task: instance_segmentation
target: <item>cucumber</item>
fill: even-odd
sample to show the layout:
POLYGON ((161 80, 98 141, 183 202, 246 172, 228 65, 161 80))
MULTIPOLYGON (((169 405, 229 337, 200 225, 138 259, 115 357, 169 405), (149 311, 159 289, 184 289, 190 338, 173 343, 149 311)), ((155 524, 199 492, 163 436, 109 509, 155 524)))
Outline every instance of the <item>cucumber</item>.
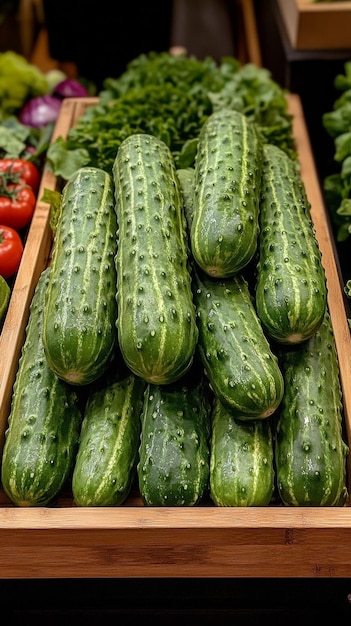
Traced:
POLYGON ((177 174, 183 199, 183 204, 187 227, 189 233, 190 233, 194 204, 194 194, 195 174, 195 170, 191 167, 183 168, 177 169, 177 174))
POLYGON ((342 413, 343 409, 339 367, 330 316, 327 309, 321 326, 311 338, 302 344, 282 350, 280 360, 285 382, 285 394, 277 415, 275 434, 275 454, 278 492, 283 503, 288 506, 342 506, 348 497, 346 482, 346 460, 348 453, 348 447, 343 439, 342 426, 342 413))
POLYGON ((25 507, 46 506, 57 496, 71 473, 77 449, 82 416, 78 397, 75 389, 57 377, 48 366, 45 356, 42 340, 43 315, 45 294, 48 286, 50 268, 41 274, 31 302, 25 337, 14 385, 1 466, 1 478, 4 491, 15 505, 25 507))
POLYGON ((100 379, 88 398, 84 414, 77 455, 72 478, 72 490, 75 503, 79 506, 116 506, 122 504, 129 494, 136 470, 141 426, 140 417, 143 404, 143 398, 146 382, 130 373, 120 378, 115 376, 110 380, 100 379))
POLYGON ((210 468, 210 496, 216 506, 246 507, 251 506, 267 506, 271 500, 275 489, 273 460, 274 458, 271 419, 245 421, 237 419, 230 415, 216 397, 213 405, 210 468))
POLYGON ((277 342, 288 344, 295 344, 304 341, 313 335, 322 322, 326 308, 327 294, 326 279, 320 251, 310 213, 310 207, 297 163, 279 148, 267 143, 264 147, 264 164, 262 176, 262 190, 260 206, 259 258, 257 267, 256 310, 268 335, 277 342))
POLYGON ((62 204, 55 233, 49 285, 46 296, 43 335, 44 348, 49 366, 62 380, 75 385, 86 385, 94 381, 105 372, 113 355, 117 340, 116 321, 117 317, 116 292, 117 279, 114 259, 117 249, 117 223, 114 205, 113 177, 99 168, 83 167, 78 170, 65 185, 62 195, 62 204))
POLYGON ((139 490, 145 506, 193 506, 199 504, 205 497, 208 491, 210 450, 209 449, 210 427, 210 416, 212 396, 202 375, 192 371, 188 375, 170 385, 156 385, 149 383, 146 390, 142 418, 142 428, 139 452, 138 474, 139 490))
POLYGON ((241 273, 227 279, 214 279, 199 270, 193 270, 194 285, 194 300, 196 307, 199 332, 198 348, 200 357, 214 393, 231 414, 239 419, 266 418, 273 414, 281 402, 284 391, 283 377, 280 370, 277 357, 272 351, 255 310, 248 283, 241 273))
POLYGON ((199 267, 210 276, 218 278, 231 276, 242 270, 254 256, 257 248, 259 224, 259 205, 262 163, 262 138, 254 123, 239 111, 222 109, 211 114, 202 127, 200 132, 195 163, 195 176, 193 217, 190 238, 192 254, 199 267))
POLYGON ((9 304, 11 294, 11 290, 10 286, 4 277, 0 275, 0 331, 2 327, 6 316, 6 315, 9 304))
POLYGON ((127 365, 133 373, 154 384, 168 384, 177 380, 187 372, 192 365, 198 336, 192 292, 186 225, 180 188, 172 155, 165 143, 152 135, 144 134, 134 134, 125 139, 119 147, 113 168, 118 226, 118 248, 116 260, 117 275, 118 337, 121 352, 127 365))

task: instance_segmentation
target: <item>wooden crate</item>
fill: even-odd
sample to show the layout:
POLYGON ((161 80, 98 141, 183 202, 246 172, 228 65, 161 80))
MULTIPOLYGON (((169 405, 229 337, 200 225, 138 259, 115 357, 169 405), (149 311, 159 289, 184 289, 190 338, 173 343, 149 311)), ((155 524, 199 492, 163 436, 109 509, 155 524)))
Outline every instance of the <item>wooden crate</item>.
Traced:
MULTIPOLYGON (((70 491, 62 493, 52 506, 32 508, 14 507, 0 489, 0 578, 61 578, 166 577, 170 578, 253 577, 349 577, 351 573, 351 506, 336 508, 285 507, 277 502, 267 507, 229 508, 215 507, 209 502, 197 507, 144 507, 136 488, 120 507, 80 508, 75 505, 70 491)), ((53 189, 61 183, 45 168, 38 203, 27 241, 25 260, 18 273, 8 313, 0 340, 0 429, 3 443, 13 385, 33 291, 41 271, 46 266, 51 244, 48 206, 40 200, 44 187, 53 189)), ((344 398, 346 435, 351 442, 351 339, 345 311, 344 299, 326 211, 324 207, 299 97, 293 94, 287 96, 294 123, 294 134, 301 165, 301 173, 312 208, 312 215, 327 277, 329 302, 339 357, 344 398)), ((65 100, 53 137, 64 136, 83 112, 97 100, 88 98, 65 100)))
POLYGON ((336 2, 320 2, 315 3, 310 0, 276 0, 292 47, 298 50, 343 50, 351 49, 351 2, 343 0, 336 2))

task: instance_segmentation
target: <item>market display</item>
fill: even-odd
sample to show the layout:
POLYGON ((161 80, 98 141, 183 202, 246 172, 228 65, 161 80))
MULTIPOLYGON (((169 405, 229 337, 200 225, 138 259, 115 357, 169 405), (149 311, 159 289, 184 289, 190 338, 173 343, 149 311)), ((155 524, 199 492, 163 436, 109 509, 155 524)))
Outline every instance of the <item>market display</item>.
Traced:
MULTIPOLYGON (((344 506, 347 502, 346 463, 349 450, 343 434, 340 376, 332 327, 326 315, 327 284, 307 199, 298 166, 285 95, 266 73, 252 67, 242 68, 229 62, 220 66, 161 54, 137 60, 120 80, 108 82, 99 102, 82 116, 64 139, 58 137, 48 149, 48 164, 64 181, 58 222, 54 224, 51 268, 45 271, 46 287, 43 309, 41 357, 35 361, 77 397, 81 408, 79 445, 60 488, 70 489, 76 506, 118 506, 124 504, 133 486, 145 506, 192 507, 200 504, 231 507, 268 506, 344 506), (156 86, 148 69, 163 68, 156 81, 165 80, 157 118, 147 114, 147 108, 156 106, 156 86), (304 425, 302 444, 291 425, 293 406, 304 425), (237 229, 228 228, 228 203, 236 198, 237 229), (231 251, 238 253, 241 260, 222 272, 231 251), (180 100, 170 98, 186 84, 190 87, 180 100), (200 82, 187 83, 191 72, 200 75, 200 82), (177 85, 177 67, 186 76, 177 85), (258 293, 261 271, 267 281, 258 293), (275 307, 266 315, 273 291, 275 307), (199 261, 211 247, 211 260, 199 261), (161 115, 167 100, 173 110, 161 115), (284 472, 288 474, 289 487, 284 487, 284 472), (123 112, 123 125, 115 124, 123 112), (244 228, 248 204, 251 211, 244 228), (235 230, 240 238, 229 240, 235 230), (326 386, 325 376, 334 374, 326 386), (274 216, 275 233, 270 227, 274 216), (327 431, 334 443, 328 444, 327 431)), ((33 381, 16 381, 2 463, 7 486, 11 423, 15 423, 16 389, 26 386, 29 397, 40 396, 33 381)), ((14 505, 37 506, 42 501, 18 496, 3 486, 14 505)), ((48 491, 46 502, 54 502, 60 491, 48 491)))

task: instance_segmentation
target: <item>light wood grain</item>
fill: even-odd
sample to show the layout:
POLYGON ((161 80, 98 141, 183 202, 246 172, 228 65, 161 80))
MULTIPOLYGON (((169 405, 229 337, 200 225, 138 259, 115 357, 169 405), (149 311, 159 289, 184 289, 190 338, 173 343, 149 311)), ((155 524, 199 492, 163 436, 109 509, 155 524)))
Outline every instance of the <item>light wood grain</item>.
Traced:
POLYGON ((77 516, 73 510, 29 510, 26 520, 23 511, 11 510, 5 528, 0 523, 0 577, 12 578, 119 577, 307 577, 348 577, 351 573, 351 511, 331 509, 322 512, 317 523, 316 511, 311 509, 286 511, 281 509, 176 509, 133 509, 121 507, 119 511, 108 509, 82 509, 77 516), (286 514, 292 512, 288 527, 286 514))
MULTIPOLYGON (((220 508, 209 503, 193 508, 144 507, 137 491, 133 490, 125 503, 118 508, 80 508, 74 505, 71 492, 61 494, 51 507, 17 508, 10 504, 4 493, 0 491, 0 578, 210 577, 351 577, 351 507, 331 508, 289 508, 273 502, 268 508, 220 508)), ((339 357, 344 398, 346 432, 350 442, 351 390, 351 341, 330 227, 319 184, 299 96, 288 95, 289 110, 293 116, 294 130, 302 177, 311 206, 312 215, 327 277, 328 298, 339 357)), ((0 354, 7 354, 7 360, 0 359, 0 430, 2 437, 7 420, 11 392, 30 302, 40 269, 45 267, 48 259, 51 237, 48 221, 48 207, 39 201, 32 234, 28 238, 27 265, 20 268, 14 291, 14 299, 0 339, 0 354)), ((88 106, 96 103, 97 99, 71 99, 64 103, 54 137, 64 136, 88 106)), ((42 187, 56 188, 58 182, 47 169, 43 175, 42 187)))
POLYGON ((277 5, 292 47, 299 50, 343 50, 351 49, 351 2, 343 0, 338 2, 313 2, 309 0, 274 0, 277 5))
POLYGON ((243 16, 243 21, 245 33, 245 40, 248 51, 249 62, 254 64, 258 67, 262 67, 262 57, 260 47, 254 4, 253 0, 241 0, 240 3, 243 16))

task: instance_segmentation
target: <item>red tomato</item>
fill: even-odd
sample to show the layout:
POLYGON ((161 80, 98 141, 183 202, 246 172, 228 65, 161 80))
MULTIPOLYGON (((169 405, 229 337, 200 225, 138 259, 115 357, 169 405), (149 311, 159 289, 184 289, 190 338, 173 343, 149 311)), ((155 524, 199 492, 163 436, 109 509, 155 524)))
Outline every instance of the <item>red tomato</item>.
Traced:
POLYGON ((6 189, 0 188, 0 223, 18 230, 20 230, 28 224, 31 220, 34 212, 36 201, 36 197, 33 191, 30 187, 21 183, 19 184, 9 184, 6 189))
POLYGON ((0 225, 0 273, 4 278, 8 278, 14 275, 17 271, 19 267, 23 252, 23 245, 22 240, 17 231, 7 226, 0 225))
POLYGON ((35 164, 28 160, 19 158, 15 159, 5 158, 0 160, 0 175, 5 174, 8 183, 15 183, 24 182, 32 188, 35 194, 37 194, 39 187, 41 175, 35 164))

